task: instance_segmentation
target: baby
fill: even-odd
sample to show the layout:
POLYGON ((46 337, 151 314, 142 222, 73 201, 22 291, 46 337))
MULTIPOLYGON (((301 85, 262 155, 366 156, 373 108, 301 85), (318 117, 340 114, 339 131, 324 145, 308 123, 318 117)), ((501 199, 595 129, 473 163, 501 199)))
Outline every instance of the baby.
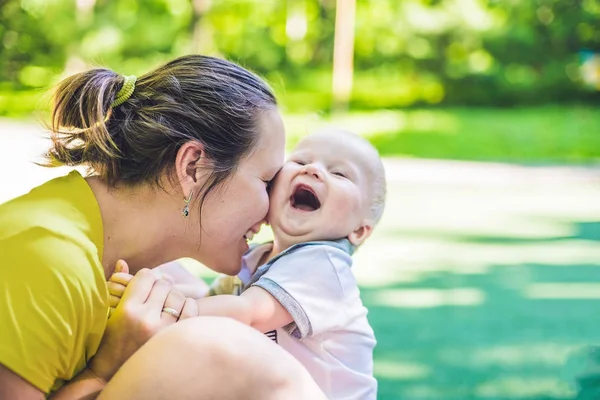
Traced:
POLYGON ((266 333, 304 365, 329 399, 376 399, 377 383, 373 376, 373 351, 376 341, 351 268, 353 251, 369 237, 383 212, 386 188, 384 168, 376 150, 363 138, 344 131, 328 131, 311 135, 299 143, 273 182, 270 194, 270 206, 267 219, 273 230, 274 241, 253 247, 243 256, 240 276, 245 288, 239 295, 218 295, 197 300, 199 315, 229 316, 266 333))

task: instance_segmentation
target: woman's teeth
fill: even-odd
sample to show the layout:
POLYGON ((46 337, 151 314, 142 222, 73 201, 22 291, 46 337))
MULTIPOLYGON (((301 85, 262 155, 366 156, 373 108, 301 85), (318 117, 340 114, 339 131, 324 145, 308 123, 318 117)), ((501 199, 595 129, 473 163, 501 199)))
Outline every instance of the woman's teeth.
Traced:
POLYGON ((254 235, 254 232, 250 230, 244 235, 244 238, 249 241, 253 239, 254 235))

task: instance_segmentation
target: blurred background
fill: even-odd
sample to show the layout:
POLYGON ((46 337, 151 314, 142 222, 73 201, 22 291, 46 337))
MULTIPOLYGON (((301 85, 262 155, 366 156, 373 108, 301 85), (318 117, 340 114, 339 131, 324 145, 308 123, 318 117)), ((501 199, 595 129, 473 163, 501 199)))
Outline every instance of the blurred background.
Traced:
MULTIPOLYGON (((594 372, 583 372, 585 361, 567 362, 574 350, 598 342, 597 313, 600 295, 600 0, 43 0, 0 0, 0 202, 67 170, 46 170, 31 163, 47 146, 40 123, 48 117, 49 88, 65 76, 93 66, 106 66, 124 74, 140 75, 174 57, 192 52, 221 56, 237 62, 267 78, 278 94, 285 117, 289 147, 305 134, 326 125, 345 127, 369 138, 384 157, 389 188, 386 212, 374 235, 357 254, 355 270, 378 339, 375 372, 380 384, 380 399, 562 399, 575 397, 574 378, 593 384, 594 372)), ((209 280, 212 273, 188 259, 188 268, 209 280)))

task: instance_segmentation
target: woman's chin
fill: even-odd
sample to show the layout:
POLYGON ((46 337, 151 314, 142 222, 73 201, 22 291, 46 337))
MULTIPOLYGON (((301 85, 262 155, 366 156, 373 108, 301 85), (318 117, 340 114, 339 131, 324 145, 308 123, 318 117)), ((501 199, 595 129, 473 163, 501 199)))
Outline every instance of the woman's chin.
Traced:
POLYGON ((240 272, 242 265, 242 258, 245 253, 248 249, 248 245, 245 240, 242 247, 241 245, 239 249, 230 249, 230 251, 221 253, 221 257, 222 257, 214 270, 217 272, 232 276, 236 275, 240 272))
POLYGON ((240 243, 234 248, 230 245, 226 248, 219 249, 218 253, 213 253, 212 256, 203 263, 206 267, 215 272, 233 276, 240 272, 242 264, 242 257, 246 250, 247 245, 244 241, 244 247, 240 243))
POLYGON ((240 273, 241 269, 241 259, 240 261, 233 265, 225 271, 221 272, 224 274, 232 276, 235 276, 240 273))
POLYGON ((222 274, 233 276, 237 275, 241 270, 241 257, 240 259, 234 260, 229 259, 225 260, 220 260, 212 265, 206 266, 215 272, 222 274))

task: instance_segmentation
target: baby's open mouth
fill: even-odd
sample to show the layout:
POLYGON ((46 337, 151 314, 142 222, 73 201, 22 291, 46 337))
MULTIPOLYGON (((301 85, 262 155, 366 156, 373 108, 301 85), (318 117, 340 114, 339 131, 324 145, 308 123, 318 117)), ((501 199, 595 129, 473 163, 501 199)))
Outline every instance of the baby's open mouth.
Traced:
POLYGON ((322 206, 317 196, 311 188, 307 186, 303 185, 298 185, 295 189, 290 199, 291 206, 296 209, 304 211, 313 211, 317 210, 322 206))

